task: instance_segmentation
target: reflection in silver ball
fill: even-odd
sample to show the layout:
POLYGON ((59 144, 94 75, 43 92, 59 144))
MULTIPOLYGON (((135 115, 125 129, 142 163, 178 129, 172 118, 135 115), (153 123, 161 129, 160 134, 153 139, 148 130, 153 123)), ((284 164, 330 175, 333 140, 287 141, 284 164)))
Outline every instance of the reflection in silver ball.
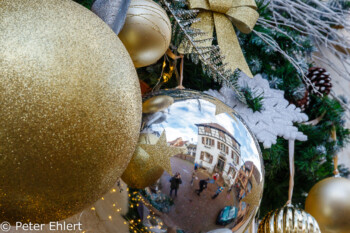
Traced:
MULTIPOLYGON (((251 133, 240 117, 230 108, 215 98, 195 91, 183 90, 170 90, 153 94, 145 99, 160 95, 166 95, 174 98, 174 103, 160 113, 166 114, 166 121, 154 121, 152 115, 158 113, 144 114, 141 134, 159 137, 165 132, 168 147, 175 147, 182 148, 185 152, 181 154, 174 154, 170 159, 172 175, 165 172, 155 184, 146 188, 143 194, 153 210, 169 230, 182 230, 187 233, 207 232, 219 229, 232 231, 236 233, 242 233, 249 225, 256 213, 262 197, 264 178, 263 162, 259 146, 251 133)), ((157 150, 152 151, 148 150, 149 156, 157 156, 157 150)))

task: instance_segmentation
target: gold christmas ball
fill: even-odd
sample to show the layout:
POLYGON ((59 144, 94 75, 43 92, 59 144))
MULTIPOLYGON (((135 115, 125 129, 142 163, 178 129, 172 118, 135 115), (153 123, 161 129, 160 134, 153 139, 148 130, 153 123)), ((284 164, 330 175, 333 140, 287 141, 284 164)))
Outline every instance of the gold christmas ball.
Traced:
POLYGON ((166 13, 158 4, 151 0, 132 0, 128 10, 126 20, 123 29, 118 35, 121 40, 127 49, 134 63, 135 67, 142 67, 150 65, 158 61, 162 57, 169 47, 171 38, 171 23, 166 13))
POLYGON ((167 90, 150 94, 144 98, 144 104, 153 101, 166 99, 165 96, 172 100, 170 104, 165 104, 150 113, 143 113, 141 132, 138 147, 122 178, 130 187, 143 188, 142 194, 150 203, 145 208, 157 213, 157 217, 163 222, 163 226, 168 228, 168 232, 174 232, 181 229, 185 232, 209 232, 216 230, 243 233, 254 217, 259 207, 262 196, 264 181, 264 167, 259 145, 241 118, 232 109, 215 98, 197 91, 185 90, 167 90))
POLYGON ((135 68, 124 46, 110 28, 94 14, 71 0, 0 0, 0 9, 0 157, 0 219, 12 223, 19 221, 24 222, 43 223, 67 218, 93 203, 111 188, 126 167, 136 146, 141 120, 141 104, 140 89, 135 68))
POLYGON ((142 103, 142 112, 145 113, 153 113, 161 111, 165 109, 171 105, 172 103, 173 105, 174 100, 172 97, 164 95, 160 96, 156 96, 149 99, 142 103))
POLYGON ((258 229, 258 233, 284 233, 288 232, 292 233, 296 232, 305 233, 321 233, 317 221, 309 214, 301 209, 295 208, 291 205, 287 205, 279 209, 272 211, 266 215, 260 223, 258 229))
POLYGON ((308 195, 305 205, 305 210, 312 214, 318 222, 320 226, 322 233, 350 233, 350 180, 344 178, 336 177, 332 177, 323 180, 314 185, 308 195))

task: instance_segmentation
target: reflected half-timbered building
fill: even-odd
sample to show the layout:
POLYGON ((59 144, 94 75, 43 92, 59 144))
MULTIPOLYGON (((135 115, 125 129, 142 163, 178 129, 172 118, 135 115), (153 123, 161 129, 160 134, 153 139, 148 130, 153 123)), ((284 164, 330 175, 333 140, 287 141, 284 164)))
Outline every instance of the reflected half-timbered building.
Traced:
POLYGON ((236 176, 237 168, 240 163, 241 154, 240 149, 240 145, 233 135, 228 132, 224 127, 216 123, 206 123, 204 124, 195 124, 198 128, 198 140, 196 152, 195 162, 199 164, 210 172, 216 172, 220 173, 225 180, 232 180, 236 176))

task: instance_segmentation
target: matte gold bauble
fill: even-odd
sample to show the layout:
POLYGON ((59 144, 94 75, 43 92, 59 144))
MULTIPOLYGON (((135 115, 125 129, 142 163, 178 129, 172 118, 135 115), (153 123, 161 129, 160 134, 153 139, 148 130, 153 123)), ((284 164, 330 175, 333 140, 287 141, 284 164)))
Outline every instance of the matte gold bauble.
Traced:
POLYGON ((295 208, 291 205, 287 205, 282 208, 272 211, 266 215, 260 223, 258 229, 258 233, 284 233, 288 232, 293 233, 321 233, 317 221, 309 214, 301 209, 295 208))
POLYGON ((313 215, 318 222, 320 226, 322 233, 350 233, 350 180, 344 178, 336 177, 331 177, 323 180, 319 182, 313 187, 309 193, 305 204, 305 208, 309 213, 313 215))
POLYGON ((127 49, 134 63, 135 67, 142 67, 150 65, 158 61, 164 54, 167 50, 169 46, 171 38, 171 23, 165 11, 156 3, 151 0, 132 0, 128 10, 125 24, 122 30, 118 35, 121 40, 127 49))
POLYGON ((110 28, 94 14, 83 7, 69 0, 1 0, 0 5, 0 154, 0 219, 13 223, 17 221, 25 222, 42 223, 64 219, 76 213, 95 201, 109 190, 125 169, 136 146, 141 118, 141 104, 140 89, 135 68, 124 46, 110 28))

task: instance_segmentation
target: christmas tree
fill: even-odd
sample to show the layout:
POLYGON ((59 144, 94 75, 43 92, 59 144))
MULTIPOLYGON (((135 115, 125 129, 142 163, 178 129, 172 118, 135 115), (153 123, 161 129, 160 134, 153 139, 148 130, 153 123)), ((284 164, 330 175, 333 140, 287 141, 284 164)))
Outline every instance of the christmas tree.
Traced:
MULTIPOLYGON (((330 96, 318 89, 314 91, 313 83, 307 77, 308 69, 313 66, 312 55, 317 49, 321 39, 312 36, 319 35, 324 36, 324 32, 307 31, 299 17, 294 16, 276 0, 269 1, 257 0, 257 10, 262 20, 254 27, 254 32, 247 34, 240 33, 236 28, 237 36, 244 55, 253 75, 261 74, 269 83, 270 87, 284 91, 284 98, 291 103, 296 104, 307 95, 309 100, 304 104, 305 112, 310 120, 318 119, 317 124, 310 124, 296 123, 295 125, 300 132, 307 136, 307 141, 296 141, 295 149, 295 180, 293 204, 302 208, 305 202, 306 195, 314 184, 327 177, 332 176, 333 168, 333 158, 341 148, 346 145, 350 137, 350 131, 344 127, 344 103, 335 96, 330 96), (337 140, 330 140, 332 127, 336 128, 337 140), (276 17, 284 20, 277 23, 276 17), (292 23, 282 23, 288 21, 292 23)), ((238 84, 238 71, 227 74, 216 73, 223 64, 221 59, 214 68, 210 66, 213 60, 200 58, 202 50, 185 57, 183 67, 183 86, 190 89, 202 91, 219 90, 225 82, 229 82, 243 102, 254 112, 262 111, 264 96, 247 87, 243 87, 238 84)), ((259 218, 263 217, 268 211, 281 207, 285 204, 289 181, 288 140, 279 137, 276 143, 270 147, 262 150, 266 172, 264 194, 260 209, 259 218)), ((172 88, 178 86, 180 76, 179 72, 181 63, 166 56, 153 65, 137 69, 139 77, 147 87, 155 89, 172 88)), ((170 49, 175 55, 179 55, 177 51, 182 42, 192 33, 190 27, 184 27, 185 22, 188 26, 195 21, 195 14, 190 12, 186 1, 181 0, 167 1, 158 1, 168 13, 173 25, 173 33, 170 49)), ((320 12, 325 12, 329 9, 336 13, 339 9, 346 11, 350 6, 349 1, 328 1, 320 6, 317 1, 309 0, 304 0, 305 9, 300 10, 307 15, 309 8, 316 9, 320 12)), ((328 16, 318 13, 319 19, 315 24, 327 24, 327 28, 338 25, 330 25, 328 16)), ((93 2, 92 0, 75 0, 90 9, 93 2)), ((340 165, 339 169, 342 176, 348 176, 349 170, 340 165)), ((219 45, 215 34, 213 38, 214 47, 219 45)), ((263 143, 260 148, 264 148, 263 143)))

